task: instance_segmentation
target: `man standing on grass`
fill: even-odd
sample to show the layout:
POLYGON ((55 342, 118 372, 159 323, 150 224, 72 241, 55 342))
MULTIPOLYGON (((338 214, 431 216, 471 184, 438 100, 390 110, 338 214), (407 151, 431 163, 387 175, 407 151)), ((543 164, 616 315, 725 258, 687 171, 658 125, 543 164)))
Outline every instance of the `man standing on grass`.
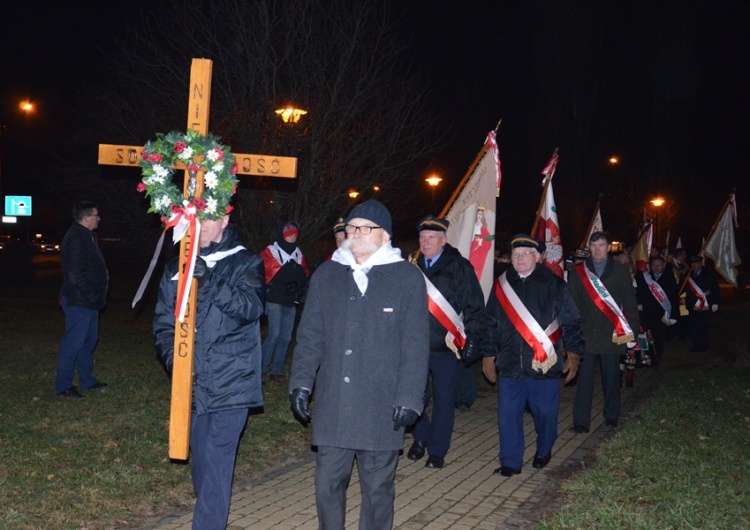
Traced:
MULTIPOLYGON (((228 215, 202 221, 199 241, 200 253, 196 260, 193 277, 198 280, 191 422, 190 427, 190 449, 192 460, 192 477, 196 500, 193 519, 193 530, 224 530, 227 524, 236 454, 241 435, 248 416, 249 409, 262 406, 260 318, 263 313, 264 289, 264 272, 262 259, 243 246, 233 225, 229 225, 228 215)), ((167 264, 160 285, 154 320, 155 347, 167 371, 171 373, 173 364, 178 262, 176 258, 167 264)))
POLYGON ((63 277, 63 284, 59 301, 65 315, 65 331, 60 343, 56 380, 56 393, 63 398, 79 399, 84 397, 73 384, 74 370, 78 368, 78 377, 81 388, 85 390, 103 389, 107 383, 99 382, 93 374, 93 352, 98 339, 98 323, 100 311, 105 307, 108 284, 108 271, 103 257, 99 248, 95 231, 99 227, 100 218, 97 205, 90 201, 81 201, 75 204, 73 211, 74 222, 65 235, 61 247, 61 257, 63 277))
POLYGON ((401 257, 401 251, 391 246, 392 223, 389 211, 379 201, 369 200, 353 209, 346 220, 347 241, 312 276, 306 303, 298 330, 289 386, 292 412, 304 424, 313 421, 312 444, 317 447, 315 487, 319 527, 326 530, 344 528, 347 490, 356 457, 362 493, 359 530, 387 530, 393 526, 395 487, 394 483, 399 451, 403 448, 405 427, 415 422, 422 410, 429 355, 429 335, 426 286, 421 273, 401 257), (311 398, 315 403, 314 418, 310 411, 311 398))

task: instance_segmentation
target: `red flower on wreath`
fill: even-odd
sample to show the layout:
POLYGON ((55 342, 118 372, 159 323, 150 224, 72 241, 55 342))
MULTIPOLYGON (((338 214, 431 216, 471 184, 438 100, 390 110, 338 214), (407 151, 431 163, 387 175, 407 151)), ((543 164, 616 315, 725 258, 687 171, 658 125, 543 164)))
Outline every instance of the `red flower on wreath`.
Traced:
POLYGON ((171 211, 173 215, 179 215, 181 212, 182 214, 182 208, 176 204, 173 204, 171 207, 171 211))
POLYGON ((143 160, 148 160, 148 153, 144 150, 140 152, 140 155, 143 160))
POLYGON ((200 197, 196 197, 193 201, 197 211, 202 211, 205 209, 206 205, 206 201, 200 197))
POLYGON ((189 172, 198 172, 201 168, 201 167, 195 164, 190 164, 187 169, 188 169, 189 172))
POLYGON ((233 174, 237 174, 239 167, 238 169, 238 165, 236 162, 232 165, 231 169, 231 173, 233 174))
POLYGON ((147 189, 147 185, 142 180, 137 186, 136 190, 139 192, 142 192, 146 190, 147 189))
POLYGON ((155 154, 149 155, 148 160, 152 162, 161 162, 163 159, 162 155, 158 153, 153 153, 155 154))
POLYGON ((177 141, 174 145, 173 149, 178 154, 183 152, 187 146, 186 142, 181 141, 177 141))
POLYGON ((225 211, 225 215, 228 215, 232 210, 233 212, 234 207, 232 205, 228 205, 225 211))

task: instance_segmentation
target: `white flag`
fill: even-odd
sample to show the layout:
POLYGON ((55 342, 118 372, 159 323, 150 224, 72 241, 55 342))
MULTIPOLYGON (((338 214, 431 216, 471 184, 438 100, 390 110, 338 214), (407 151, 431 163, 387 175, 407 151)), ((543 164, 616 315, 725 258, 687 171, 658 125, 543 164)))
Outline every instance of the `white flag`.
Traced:
POLYGON ((705 244, 703 253, 714 261, 716 270, 730 283, 737 288, 737 273, 736 266, 742 263, 738 254, 735 241, 734 228, 733 211, 730 204, 725 209, 714 230, 705 244))
POLYGON ((448 243, 457 248, 461 255, 469 260, 474 268, 480 283, 486 303, 491 292, 493 281, 496 209, 496 201, 501 180, 500 163, 494 130, 488 134, 484 154, 445 217, 450 223, 447 233, 448 243))
POLYGON ((600 203, 597 203, 596 208, 591 221, 589 230, 585 237, 583 242, 580 248, 588 248, 591 235, 595 232, 599 232, 604 230, 603 225, 601 214, 600 203))

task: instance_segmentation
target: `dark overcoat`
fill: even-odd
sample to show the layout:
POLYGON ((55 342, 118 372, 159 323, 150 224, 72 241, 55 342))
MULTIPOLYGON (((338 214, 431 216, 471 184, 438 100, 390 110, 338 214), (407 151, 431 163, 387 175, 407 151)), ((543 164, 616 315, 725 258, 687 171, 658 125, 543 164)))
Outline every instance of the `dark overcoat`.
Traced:
POLYGON ((403 448, 404 428, 394 431, 392 418, 394 406, 403 406, 421 413, 428 369, 429 351, 429 331, 426 288, 423 276, 417 268, 405 261, 373 266, 367 274, 368 284, 365 294, 361 294, 354 280, 351 267, 331 260, 320 265, 311 278, 307 299, 298 330, 289 389, 305 388, 313 391, 312 445, 361 450, 397 450, 403 448))
MULTIPOLYGON (((572 296, 580 312, 584 333, 586 353, 597 354, 624 354, 627 350, 626 344, 618 345, 612 341, 614 325, 594 303, 586 291, 581 279, 576 270, 568 272, 568 280, 572 296)), ((607 262, 600 279, 623 313, 635 335, 637 335, 640 325, 635 292, 630 273, 627 268, 608 257, 607 262)), ((591 271, 595 272, 592 259, 588 258, 585 262, 585 266, 591 271)))
POLYGON ((106 305, 106 299, 108 284, 108 271, 97 241, 97 234, 76 221, 69 229, 63 239, 61 246, 61 258, 63 277, 63 284, 60 295, 65 297, 69 305, 87 308, 94 310, 102 310, 106 305))

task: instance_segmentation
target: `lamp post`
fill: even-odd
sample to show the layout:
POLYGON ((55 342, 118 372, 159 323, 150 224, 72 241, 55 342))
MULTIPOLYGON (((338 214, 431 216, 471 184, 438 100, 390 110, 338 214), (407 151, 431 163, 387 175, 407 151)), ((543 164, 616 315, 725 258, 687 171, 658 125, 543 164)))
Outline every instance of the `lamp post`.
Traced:
POLYGON ((435 206, 435 192, 436 188, 442 180, 442 178, 435 174, 433 174, 428 177, 425 180, 431 188, 432 192, 431 194, 432 198, 432 202, 431 209, 434 210, 435 206))
MULTIPOLYGON (((4 124, 0 123, 0 202, 2 203, 1 208, 4 208, 4 196, 2 190, 2 149, 3 131, 7 126, 4 124)), ((19 108, 21 112, 27 115, 33 113, 34 109, 34 105, 30 101, 26 100, 19 103, 19 108)))
POLYGON ((659 211, 662 206, 666 203, 666 200, 661 197, 656 197, 649 202, 655 207, 655 227, 654 234, 656 242, 660 244, 659 233, 660 228, 659 215, 659 211))
POLYGON ((281 117, 284 123, 298 123, 301 117, 302 116, 308 113, 306 110, 300 109, 293 106, 289 106, 275 110, 275 113, 281 117))

